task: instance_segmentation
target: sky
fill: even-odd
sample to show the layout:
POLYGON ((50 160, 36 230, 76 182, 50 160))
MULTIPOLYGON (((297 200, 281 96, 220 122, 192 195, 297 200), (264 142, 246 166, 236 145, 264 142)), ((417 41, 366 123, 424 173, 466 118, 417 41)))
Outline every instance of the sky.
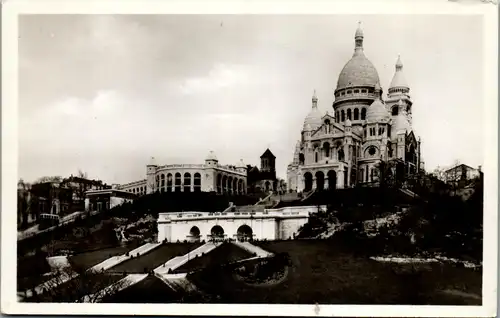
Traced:
POLYGON ((483 52, 482 19, 479 15, 167 15, 24 15, 19 17, 19 158, 19 177, 31 182, 42 176, 68 176, 82 170, 90 177, 110 183, 125 183, 145 178, 146 165, 153 156, 158 164, 203 163, 209 151, 214 151, 221 164, 236 164, 241 158, 246 164, 258 165, 260 156, 268 147, 275 155, 278 175, 284 179, 306 116, 311 108, 311 97, 315 89, 319 99, 318 106, 322 112, 332 111, 333 94, 341 70, 354 52, 354 33, 360 20, 364 33, 364 53, 378 71, 384 96, 394 73, 396 60, 400 53, 413 102, 413 129, 422 139, 422 154, 427 171, 439 166, 449 166, 457 160, 473 167, 483 164, 483 52))

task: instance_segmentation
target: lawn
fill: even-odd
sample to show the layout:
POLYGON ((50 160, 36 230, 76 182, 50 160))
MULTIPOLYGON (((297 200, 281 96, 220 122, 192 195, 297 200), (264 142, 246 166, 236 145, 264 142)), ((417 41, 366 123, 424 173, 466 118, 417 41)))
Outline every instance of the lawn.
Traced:
POLYGON ((74 268, 88 269, 98 264, 111 257, 121 255, 136 248, 140 244, 134 243, 131 244, 116 246, 115 247, 105 248, 87 252, 80 253, 72 256, 69 259, 70 263, 76 267, 74 268))
POLYGON ((195 249, 201 245, 201 243, 168 243, 161 246, 148 253, 139 256, 124 262, 108 270, 111 272, 141 273, 148 272, 158 267, 172 258, 186 254, 187 252, 195 249))
POLYGON ((177 302, 179 298, 178 294, 162 281, 154 276, 150 275, 142 281, 123 290, 113 295, 106 296, 102 301, 104 303, 168 303, 177 302))
POLYGON ((213 302, 238 303, 338 304, 433 304, 450 305, 481 304, 481 300, 476 300, 443 293, 441 291, 447 289, 458 289, 481 296, 481 272, 469 269, 437 264, 423 266, 416 271, 409 270, 408 265, 404 266, 378 262, 338 250, 330 241, 322 240, 293 241, 256 242, 263 248, 274 253, 287 252, 290 256, 292 264, 287 278, 277 285, 263 286, 250 286, 240 281, 235 280, 231 274, 224 270, 208 271, 200 271, 189 275, 189 279, 203 291, 213 296, 213 302))
POLYGON ((208 267, 212 265, 227 263, 249 258, 254 256, 252 254, 245 250, 233 244, 229 243, 225 243, 206 254, 199 257, 194 258, 174 271, 176 273, 184 273, 208 267))

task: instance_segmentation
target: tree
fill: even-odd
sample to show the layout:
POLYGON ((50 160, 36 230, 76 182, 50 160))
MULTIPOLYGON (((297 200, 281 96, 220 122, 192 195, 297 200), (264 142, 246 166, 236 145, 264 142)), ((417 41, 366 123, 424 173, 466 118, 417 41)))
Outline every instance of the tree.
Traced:
POLYGON ((29 183, 24 182, 21 178, 18 183, 18 198, 17 202, 18 202, 17 208, 18 214, 18 225, 20 228, 24 228, 28 225, 29 215, 31 212, 30 206, 31 206, 30 190, 31 186, 29 183))

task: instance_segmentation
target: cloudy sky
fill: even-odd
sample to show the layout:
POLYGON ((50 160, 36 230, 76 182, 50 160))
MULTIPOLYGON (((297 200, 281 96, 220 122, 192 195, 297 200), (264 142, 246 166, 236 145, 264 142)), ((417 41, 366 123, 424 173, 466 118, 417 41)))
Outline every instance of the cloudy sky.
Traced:
POLYGON ((30 182, 41 176, 75 174, 81 168, 92 178, 99 178, 109 183, 122 183, 144 178, 146 164, 153 155, 159 164, 178 163, 202 163, 209 150, 215 151, 221 163, 232 164, 241 159, 250 164, 258 164, 260 156, 268 146, 277 157, 278 175, 284 177, 305 117, 310 110, 312 92, 316 89, 321 111, 332 110, 333 94, 340 71, 353 54, 356 23, 361 20, 365 36, 365 53, 378 70, 382 87, 386 91, 394 72, 394 65, 399 53, 404 64, 404 71, 411 88, 414 130, 422 139, 422 153, 428 170, 459 160, 474 167, 483 163, 483 54, 482 21, 480 16, 423 15, 367 16, 340 15, 244 16, 159 15, 155 16, 40 15, 19 17, 19 175, 30 182))

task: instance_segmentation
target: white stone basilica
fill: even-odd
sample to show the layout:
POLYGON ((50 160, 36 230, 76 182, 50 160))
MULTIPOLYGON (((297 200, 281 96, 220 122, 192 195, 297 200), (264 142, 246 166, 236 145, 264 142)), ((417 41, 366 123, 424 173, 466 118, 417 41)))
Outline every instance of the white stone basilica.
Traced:
POLYGON ((363 32, 359 26, 355 34, 355 48, 353 56, 345 65, 339 76, 333 104, 334 114, 321 114, 317 107, 318 101, 315 93, 312 98, 312 109, 305 119, 301 135, 301 140, 297 142, 292 163, 287 167, 287 180, 289 189, 299 192, 320 189, 352 187, 358 183, 373 184, 377 182, 379 173, 378 165, 381 161, 398 163, 398 172, 407 176, 417 173, 421 167, 420 154, 420 140, 416 139, 412 129, 412 101, 409 94, 410 90, 403 73, 403 65, 399 57, 396 63, 396 70, 389 87, 387 97, 384 102, 377 70, 364 54, 363 45, 363 32))

